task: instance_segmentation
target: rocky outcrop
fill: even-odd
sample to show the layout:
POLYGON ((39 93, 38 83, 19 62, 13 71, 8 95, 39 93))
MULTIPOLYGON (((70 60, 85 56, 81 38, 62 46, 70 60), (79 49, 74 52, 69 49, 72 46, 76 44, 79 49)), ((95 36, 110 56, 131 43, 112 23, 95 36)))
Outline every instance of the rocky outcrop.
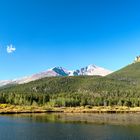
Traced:
POLYGON ((137 56, 134 61, 134 63, 140 62, 140 56, 137 56))

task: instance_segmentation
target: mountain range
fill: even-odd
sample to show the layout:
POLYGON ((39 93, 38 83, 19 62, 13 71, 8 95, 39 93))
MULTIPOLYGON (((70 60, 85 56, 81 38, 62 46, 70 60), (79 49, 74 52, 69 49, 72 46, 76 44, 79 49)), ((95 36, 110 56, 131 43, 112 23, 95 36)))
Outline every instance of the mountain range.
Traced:
POLYGON ((69 71, 65 69, 60 67, 56 67, 48 70, 44 72, 27 77, 19 80, 17 83, 15 82, 16 85, 3 87, 0 90, 0 103, 12 104, 21 105, 35 105, 33 104, 42 105, 47 105, 55 107, 64 107, 89 106, 119 106, 136 107, 140 107, 140 62, 135 62, 121 69, 110 74, 104 73, 104 69, 93 65, 89 65, 88 67, 83 68, 78 71, 69 71), (98 69, 103 69, 103 73, 92 73, 93 71, 90 69, 100 70, 98 69), (98 75, 100 76, 88 76, 86 75, 98 75), (82 75, 80 76, 72 76, 74 75, 82 75), (34 79, 39 78, 38 81, 34 79), (28 82, 31 80, 33 82, 28 82))
POLYGON ((0 87, 8 85, 21 84, 26 83, 37 80, 42 78, 49 77, 66 76, 83 76, 81 75, 88 76, 95 76, 93 75, 100 76, 105 76, 112 73, 112 71, 106 69, 92 64, 93 65, 89 65, 83 68, 76 70, 68 70, 62 67, 55 67, 39 73, 29 76, 27 76, 25 77, 12 80, 1 80, 0 83, 0 87))

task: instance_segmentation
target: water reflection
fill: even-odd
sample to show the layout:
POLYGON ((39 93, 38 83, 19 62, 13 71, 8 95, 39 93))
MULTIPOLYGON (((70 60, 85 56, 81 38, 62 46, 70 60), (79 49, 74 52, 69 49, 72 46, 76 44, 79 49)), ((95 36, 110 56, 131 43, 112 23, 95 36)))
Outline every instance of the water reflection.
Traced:
POLYGON ((140 138, 140 132, 139 134, 140 126, 140 114, 74 114, 54 113, 52 114, 35 114, 1 115, 0 118, 0 140, 9 140, 13 139, 14 140, 128 140, 126 139, 132 140, 130 139, 139 140, 140 138))

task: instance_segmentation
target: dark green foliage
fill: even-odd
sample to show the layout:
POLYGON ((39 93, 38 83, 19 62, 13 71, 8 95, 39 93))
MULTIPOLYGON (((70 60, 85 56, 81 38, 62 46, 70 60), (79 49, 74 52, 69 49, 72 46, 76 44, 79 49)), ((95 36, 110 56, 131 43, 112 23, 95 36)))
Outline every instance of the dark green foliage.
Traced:
POLYGON ((112 106, 116 105, 121 106, 127 106, 131 107, 140 106, 140 63, 136 63, 128 66, 125 68, 110 75, 106 77, 90 76, 86 76, 64 77, 58 77, 46 78, 32 82, 28 83, 29 84, 18 85, 6 88, 0 90, 0 103, 6 103, 22 105, 41 105, 48 104, 52 106, 60 107, 62 106, 66 107, 85 106, 112 106))

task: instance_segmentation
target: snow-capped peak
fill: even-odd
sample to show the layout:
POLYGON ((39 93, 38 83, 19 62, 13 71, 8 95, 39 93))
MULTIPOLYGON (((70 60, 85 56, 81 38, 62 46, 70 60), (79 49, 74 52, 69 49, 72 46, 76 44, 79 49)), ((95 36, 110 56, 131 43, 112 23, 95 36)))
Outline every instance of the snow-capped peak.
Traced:
POLYGON ((94 75, 105 76, 113 72, 111 71, 106 69, 95 65, 89 65, 87 69, 87 70, 86 74, 89 75, 94 75))
POLYGON ((105 76, 113 72, 111 71, 98 66, 92 64, 90 65, 89 65, 80 69, 81 70, 77 70, 75 71, 79 74, 77 75, 86 75, 93 76, 91 75, 105 76))

